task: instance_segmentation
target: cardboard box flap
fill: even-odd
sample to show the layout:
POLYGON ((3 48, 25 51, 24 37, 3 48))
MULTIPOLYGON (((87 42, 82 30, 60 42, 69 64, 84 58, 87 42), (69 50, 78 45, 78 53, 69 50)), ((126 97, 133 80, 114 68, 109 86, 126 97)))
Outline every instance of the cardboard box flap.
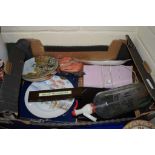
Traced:
MULTIPOLYGON (((74 57, 79 59, 92 60, 112 60, 117 58, 118 54, 122 44, 126 42, 123 40, 116 40, 112 41, 112 42, 109 47, 108 50, 104 51, 99 51, 95 50, 90 52, 91 51, 83 51, 81 47, 81 50, 77 47, 79 50, 80 51, 75 51, 75 47, 73 51, 67 50, 69 51, 53 51, 48 48, 48 51, 45 51, 44 47, 41 42, 40 40, 36 40, 34 39, 29 41, 31 41, 31 47, 33 55, 34 56, 45 55, 54 57, 58 58, 65 57, 74 57), (81 53, 82 51, 82 55, 81 53)), ((72 46, 69 48, 73 49, 72 46)), ((60 50, 60 47, 59 48, 60 50)))
POLYGON ((40 40, 35 39, 31 39, 28 41, 30 41, 32 53, 34 56, 40 56, 45 54, 45 51, 43 46, 40 40))

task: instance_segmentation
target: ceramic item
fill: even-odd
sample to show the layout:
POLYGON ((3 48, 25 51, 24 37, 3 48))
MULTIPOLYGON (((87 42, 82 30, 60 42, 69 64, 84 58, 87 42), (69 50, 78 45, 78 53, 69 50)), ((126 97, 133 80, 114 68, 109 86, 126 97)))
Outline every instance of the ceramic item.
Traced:
POLYGON ((94 65, 104 65, 104 66, 109 65, 113 66, 114 64, 114 66, 117 65, 121 65, 131 60, 132 59, 122 60, 106 60, 102 61, 98 60, 100 61, 87 60, 79 59, 75 59, 76 61, 81 62, 85 64, 94 65))
POLYGON ((148 121, 144 120, 135 120, 133 121, 132 121, 125 125, 124 129, 153 129, 154 127, 152 123, 148 121))
POLYGON ((44 56, 37 56, 39 57, 35 57, 30 59, 25 62, 23 72, 23 79, 29 81, 33 82, 36 81, 42 81, 50 78, 52 74, 55 74, 56 72, 57 66, 58 68, 58 63, 57 59, 53 58, 54 57, 44 56))
POLYGON ((41 82, 33 82, 28 88, 25 94, 25 104, 28 110, 34 115, 41 118, 55 118, 64 114, 70 109, 73 104, 74 100, 72 97, 72 99, 62 100, 52 101, 42 102, 38 102, 32 103, 34 102, 28 102, 28 98, 29 94, 30 91, 47 90, 57 89, 66 88, 73 88, 73 86, 69 80, 63 78, 62 80, 61 77, 54 75, 51 79, 41 82))

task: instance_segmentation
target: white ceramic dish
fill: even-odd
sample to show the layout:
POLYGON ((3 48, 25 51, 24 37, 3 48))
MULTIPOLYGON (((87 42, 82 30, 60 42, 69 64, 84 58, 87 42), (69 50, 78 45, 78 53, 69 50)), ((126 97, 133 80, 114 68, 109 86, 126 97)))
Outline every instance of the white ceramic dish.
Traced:
POLYGON ((25 94, 25 104, 28 110, 34 115, 41 118, 55 118, 64 114, 70 109, 73 104, 74 100, 74 99, 63 100, 55 101, 42 102, 38 102, 32 103, 34 102, 28 102, 28 99, 29 91, 46 90, 58 89, 63 88, 73 88, 73 86, 70 81, 69 81, 66 79, 62 79, 58 76, 54 75, 51 79, 41 82, 33 82, 28 88, 25 94))
POLYGON ((99 61, 85 60, 79 59, 75 59, 75 60, 86 64, 93 65, 106 65, 104 66, 109 65, 121 65, 131 60, 132 59, 122 60, 109 60, 99 61))

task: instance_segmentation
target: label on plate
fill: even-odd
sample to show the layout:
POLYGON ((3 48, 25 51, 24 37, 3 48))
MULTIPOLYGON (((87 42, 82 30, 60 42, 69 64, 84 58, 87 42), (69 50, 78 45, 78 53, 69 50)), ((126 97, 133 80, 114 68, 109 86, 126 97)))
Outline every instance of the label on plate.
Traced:
POLYGON ((67 95, 72 94, 72 91, 59 91, 57 92, 51 92, 39 93, 39 97, 51 96, 62 95, 67 95))

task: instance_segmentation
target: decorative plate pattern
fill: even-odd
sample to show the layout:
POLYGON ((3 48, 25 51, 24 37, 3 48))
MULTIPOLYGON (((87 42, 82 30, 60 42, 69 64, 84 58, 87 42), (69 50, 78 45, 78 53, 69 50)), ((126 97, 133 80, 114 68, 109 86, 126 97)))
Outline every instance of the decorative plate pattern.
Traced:
POLYGON ((142 120, 135 120, 130 122, 126 125, 125 125, 124 129, 153 129, 154 127, 152 123, 148 121, 142 120))
POLYGON ((73 104, 74 100, 74 99, 61 100, 57 101, 39 102, 28 102, 28 99, 29 91, 47 90, 57 89, 66 88, 73 88, 73 86, 70 81, 64 78, 62 78, 58 76, 54 75, 51 79, 41 82, 33 82, 28 88, 25 94, 25 104, 28 110, 34 115, 41 118, 55 118, 64 114, 70 109, 73 104))
POLYGON ((33 82, 36 81, 41 81, 49 79, 51 76, 51 75, 56 73, 56 70, 58 66, 58 62, 57 59, 56 59, 52 57, 46 56, 37 56, 39 57, 35 57, 30 59, 25 62, 23 72, 23 79, 29 81, 33 82))

